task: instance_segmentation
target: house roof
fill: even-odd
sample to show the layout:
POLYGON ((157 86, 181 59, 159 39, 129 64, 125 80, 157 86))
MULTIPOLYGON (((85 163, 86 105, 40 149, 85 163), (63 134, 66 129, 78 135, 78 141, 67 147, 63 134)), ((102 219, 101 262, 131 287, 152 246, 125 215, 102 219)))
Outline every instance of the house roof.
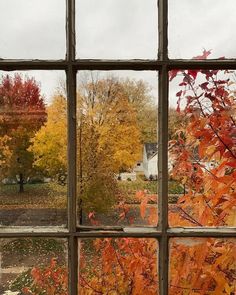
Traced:
POLYGON ((153 157, 157 152, 158 148, 157 147, 157 143, 144 143, 144 146, 146 151, 147 159, 149 159, 153 157))

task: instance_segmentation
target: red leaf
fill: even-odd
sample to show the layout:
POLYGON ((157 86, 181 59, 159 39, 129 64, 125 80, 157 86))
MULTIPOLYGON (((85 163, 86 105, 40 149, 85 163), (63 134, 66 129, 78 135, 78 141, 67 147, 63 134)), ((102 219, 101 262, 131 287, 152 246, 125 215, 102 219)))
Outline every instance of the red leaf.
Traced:
POLYGON ((194 78, 195 79, 196 79, 198 72, 197 70, 188 70, 188 74, 194 78))
POLYGON ((172 70, 169 72, 169 80, 172 81, 177 75, 180 70, 174 70, 176 69, 172 70))
POLYGON ((175 94, 177 95, 175 96, 180 97, 182 94, 182 90, 181 90, 175 94))
POLYGON ((205 82, 201 84, 200 83, 200 87, 204 90, 205 90, 209 89, 207 87, 209 83, 210 82, 205 82))
POLYGON ((207 59, 207 57, 211 54, 211 50, 206 51, 204 48, 203 53, 204 54, 197 56, 193 57, 193 59, 200 60, 207 59))

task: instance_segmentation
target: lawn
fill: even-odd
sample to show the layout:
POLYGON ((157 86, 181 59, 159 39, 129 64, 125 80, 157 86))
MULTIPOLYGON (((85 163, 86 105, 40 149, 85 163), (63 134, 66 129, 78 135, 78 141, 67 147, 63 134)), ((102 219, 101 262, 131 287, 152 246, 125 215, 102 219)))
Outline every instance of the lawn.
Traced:
MULTIPOLYGON (((18 193, 19 187, 15 184, 4 184, 0 185, 0 209, 12 209, 23 208, 27 209, 34 208, 49 208, 65 209, 67 204, 66 198, 67 194, 67 186, 63 186, 53 182, 49 183, 24 184, 24 193, 18 193)), ((146 190, 150 194, 157 194, 157 190, 158 186, 156 181, 147 181, 142 178, 139 174, 136 181, 118 181, 119 195, 118 201, 121 199, 127 202, 137 201, 135 197, 136 192, 146 190)), ((183 188, 179 184, 174 181, 169 181, 169 194, 179 194, 183 193, 183 188)))
MULTIPOLYGON (((123 199, 129 202, 131 202, 136 200, 135 196, 136 192, 146 190, 148 194, 157 194, 158 189, 158 185, 157 181, 148 181, 143 179, 142 175, 137 175, 137 177, 136 181, 120 181, 119 180, 118 185, 120 192, 120 193, 123 197, 123 199)), ((168 193, 169 195, 182 194, 184 193, 183 187, 177 182, 172 180, 171 179, 168 183, 168 193)))
POLYGON ((66 208, 66 197, 67 191, 66 186, 62 186, 58 184, 54 183, 40 183, 36 184, 25 184, 23 193, 18 192, 19 188, 17 184, 6 185, 4 184, 0 185, 0 208, 10 209, 19 208, 62 208, 66 208))

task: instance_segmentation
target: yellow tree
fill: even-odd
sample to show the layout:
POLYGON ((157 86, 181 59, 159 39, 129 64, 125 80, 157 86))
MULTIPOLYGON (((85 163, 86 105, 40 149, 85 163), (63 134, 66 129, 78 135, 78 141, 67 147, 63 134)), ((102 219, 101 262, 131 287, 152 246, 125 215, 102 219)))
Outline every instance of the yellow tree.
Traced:
POLYGON ((132 105, 136 112, 138 124, 139 129, 141 133, 141 140, 142 144, 146 142, 157 142, 157 111, 158 113, 157 105, 157 97, 153 97, 151 93, 151 88, 148 83, 141 80, 128 79, 120 80, 121 88, 122 86, 122 91, 128 99, 129 103, 132 105))
POLYGON ((141 149, 141 144, 140 140, 141 136, 137 121, 136 113, 133 107, 131 106, 126 97, 120 97, 114 105, 108 112, 106 122, 102 126, 98 126, 99 131, 100 135, 99 148, 104 149, 110 144, 107 160, 111 163, 112 167, 116 173, 132 169, 134 165, 140 157, 141 149))
POLYGON ((0 137, 0 161, 1 173, 2 171, 4 176, 10 168, 10 163, 13 151, 12 153, 12 151, 10 147, 11 139, 12 138, 7 135, 4 135, 0 137))
POLYGON ((34 155, 34 166, 44 174, 53 178, 57 177, 59 173, 60 174, 66 174, 67 162, 67 105, 66 98, 61 95, 55 95, 52 100, 52 103, 47 107, 47 111, 48 117, 46 124, 39 130, 35 136, 32 141, 33 145, 32 144, 31 150, 34 155))
POLYGON ((77 130, 78 134, 78 184, 80 208, 80 218, 82 218, 82 210, 88 212, 103 212, 108 210, 115 203, 116 189, 116 182, 111 164, 106 159, 109 147, 105 150, 99 148, 99 134, 93 124, 85 117, 83 117, 77 130))
POLYGON ((111 207, 115 200, 116 190, 116 186, 115 175, 124 170, 132 169, 135 163, 139 159, 141 150, 140 133, 137 121, 136 111, 130 102, 122 87, 122 83, 113 78, 99 79, 95 81, 92 76, 92 79, 83 81, 78 90, 78 158, 79 191, 83 209, 91 211, 103 211, 111 207))
POLYGON ((114 172, 118 172, 127 169, 132 168, 140 156, 141 146, 141 134, 137 118, 137 112, 128 95, 124 90, 124 84, 115 78, 107 78, 95 80, 91 77, 91 81, 85 81, 79 90, 78 99, 80 108, 79 112, 93 125, 99 135, 98 146, 99 149, 106 150, 106 159, 109 160, 111 166, 114 172))
MULTIPOLYGON (((87 211, 98 210, 103 211, 111 206, 115 199, 116 191, 116 186, 115 175, 122 171, 132 169, 137 160, 139 160, 141 151, 141 132, 138 124, 137 113, 134 104, 134 98, 131 99, 131 91, 125 91, 126 89, 122 82, 114 78, 104 78, 106 79, 86 80, 78 87, 77 104, 77 140, 78 178, 80 199, 83 200, 83 207, 87 211)), ((67 130, 66 109, 66 99, 62 96, 55 96, 52 102, 47 108, 48 118, 47 123, 38 132, 33 140, 33 145, 31 150, 34 154, 34 165, 46 175, 54 178, 60 173, 66 173, 66 134, 67 130)), ((132 90, 134 94, 134 85, 132 90)))

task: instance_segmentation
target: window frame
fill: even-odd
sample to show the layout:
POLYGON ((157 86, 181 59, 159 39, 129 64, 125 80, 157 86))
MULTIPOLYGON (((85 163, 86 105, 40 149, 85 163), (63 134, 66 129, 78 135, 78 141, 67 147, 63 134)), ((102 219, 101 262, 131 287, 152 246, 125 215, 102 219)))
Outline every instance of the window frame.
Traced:
POLYGON ((68 223, 68 229, 48 228, 38 228, 32 231, 32 226, 26 229, 22 227, 13 228, 0 228, 0 238, 33 237, 44 237, 67 238, 68 242, 69 295, 78 295, 78 238, 87 238, 122 237, 151 238, 156 238, 159 243, 159 259, 158 263, 159 271, 159 285, 160 295, 168 295, 168 289, 169 249, 169 239, 175 237, 215 237, 219 238, 236 237, 236 228, 225 227, 211 228, 206 227, 202 228, 168 228, 168 191, 168 92, 169 86, 168 71, 174 69, 236 69, 236 59, 216 60, 188 60, 168 59, 168 0, 157 0, 158 4, 158 21, 159 51, 157 60, 128 60, 76 59, 75 32, 75 10, 76 0, 66 0, 66 29, 67 37, 66 44, 67 52, 65 60, 0 60, 0 70, 12 71, 13 70, 65 70, 67 78, 68 112, 68 223), (127 70, 142 71, 146 70, 159 72, 158 89, 159 87, 158 130, 159 147, 158 154, 158 211, 159 223, 157 228, 144 227, 124 229, 119 227, 85 227, 76 225, 76 200, 77 196, 76 185, 76 81, 76 73, 81 70, 127 70))

